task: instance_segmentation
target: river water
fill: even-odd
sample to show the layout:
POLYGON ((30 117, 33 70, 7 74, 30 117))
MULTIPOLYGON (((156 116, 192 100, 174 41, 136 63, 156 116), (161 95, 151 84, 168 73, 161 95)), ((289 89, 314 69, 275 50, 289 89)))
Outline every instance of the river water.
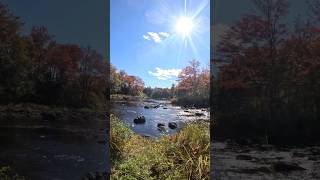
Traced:
POLYGON ((18 118, 13 120, 9 117, 17 114, 9 114, 5 117, 6 112, 1 112, 0 131, 0 166, 10 166, 19 174, 33 180, 78 180, 85 176, 90 172, 105 172, 109 167, 108 158, 108 145, 105 141, 107 134, 107 119, 103 120, 101 118, 97 119, 87 119, 75 114, 71 114, 75 118, 61 122, 60 120, 49 121, 38 118, 31 119, 32 113, 37 115, 37 112, 23 112, 19 113, 23 119, 18 118))
POLYGON ((135 132, 140 135, 150 137, 159 137, 163 135, 173 134, 179 131, 185 124, 187 122, 203 120, 210 120, 208 109, 189 109, 187 110, 180 107, 172 105, 169 101, 163 100, 148 100, 146 101, 114 101, 112 110, 110 111, 117 116, 135 132), (142 115, 146 118, 146 122, 143 124, 135 124, 133 121, 136 117, 142 115), (178 125, 176 129, 172 129, 168 127, 169 122, 174 122, 178 125), (157 126, 159 122, 165 125, 164 128, 159 130, 157 126), (197 112, 202 114, 201 116, 197 116, 193 115, 197 112), (152 107, 147 109, 146 110, 145 106, 152 107), (158 105, 158 108, 151 108, 158 105))

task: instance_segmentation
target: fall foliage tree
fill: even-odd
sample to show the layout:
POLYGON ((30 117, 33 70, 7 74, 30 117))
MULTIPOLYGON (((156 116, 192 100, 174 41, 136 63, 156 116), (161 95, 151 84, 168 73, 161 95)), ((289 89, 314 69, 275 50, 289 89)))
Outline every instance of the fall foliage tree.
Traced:
POLYGON ((289 24, 283 20, 288 13, 289 5, 287 0, 253 0, 257 13, 244 16, 227 30, 223 36, 222 40, 218 46, 218 60, 228 63, 219 68, 218 76, 213 83, 215 84, 213 101, 216 105, 215 112, 217 115, 213 132, 217 135, 229 136, 240 138, 262 139, 267 143, 277 143, 287 141, 291 138, 297 141, 306 138, 311 139, 317 135, 314 127, 319 127, 320 124, 314 121, 319 115, 319 104, 314 99, 318 99, 317 91, 319 76, 319 60, 318 55, 315 51, 316 47, 319 42, 317 28, 311 26, 309 22, 302 22, 297 18, 293 29, 289 29, 289 24), (285 133, 281 130, 288 129, 285 133))
POLYGON ((99 53, 89 48, 83 48, 75 44, 64 44, 55 42, 53 36, 50 35, 47 28, 42 26, 32 28, 30 34, 26 35, 21 35, 20 31, 22 24, 18 18, 12 14, 8 7, 0 3, 0 103, 11 103, 28 102, 52 105, 57 105, 77 107, 92 107, 106 100, 106 95, 108 72, 107 63, 99 53))

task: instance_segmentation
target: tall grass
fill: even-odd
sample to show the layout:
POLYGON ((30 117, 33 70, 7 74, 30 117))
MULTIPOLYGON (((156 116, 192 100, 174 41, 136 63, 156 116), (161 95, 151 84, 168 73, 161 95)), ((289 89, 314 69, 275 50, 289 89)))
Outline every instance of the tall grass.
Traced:
POLYGON ((111 159, 113 165, 111 179, 145 180, 164 179, 180 180, 185 179, 200 180, 209 179, 209 151, 210 141, 208 124, 190 124, 175 135, 167 136, 157 139, 147 139, 135 134, 114 116, 112 114, 111 119, 111 132, 110 136, 111 152, 111 159))

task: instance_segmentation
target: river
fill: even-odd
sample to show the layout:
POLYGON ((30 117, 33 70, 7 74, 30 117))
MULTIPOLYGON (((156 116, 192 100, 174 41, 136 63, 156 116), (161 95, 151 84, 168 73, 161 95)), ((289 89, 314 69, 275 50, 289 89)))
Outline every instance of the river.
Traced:
POLYGON ((2 111, 0 115, 0 166, 10 166, 20 175, 35 180, 78 180, 85 176, 90 172, 104 172, 109 168, 108 157, 108 146, 106 142, 107 130, 107 119, 99 118, 88 118, 82 113, 78 114, 72 111, 63 114, 64 119, 42 119, 38 108, 30 111, 22 107, 22 111, 14 109, 16 112, 2 111))
POLYGON ((135 132, 140 135, 154 138, 159 137, 163 135, 168 135, 173 134, 179 131, 187 122, 198 121, 209 121, 210 118, 209 115, 210 114, 208 109, 185 109, 181 107, 172 105, 170 101, 164 100, 156 100, 151 99, 143 101, 130 101, 120 100, 112 102, 113 106, 111 112, 117 116, 135 132), (146 122, 142 124, 136 124, 132 121, 137 117, 142 115, 146 118, 146 122), (172 129, 168 127, 169 122, 174 122, 178 125, 176 129, 172 129), (156 126, 160 123, 164 124, 164 128, 160 129, 156 126), (198 112, 199 116, 194 115, 198 112))

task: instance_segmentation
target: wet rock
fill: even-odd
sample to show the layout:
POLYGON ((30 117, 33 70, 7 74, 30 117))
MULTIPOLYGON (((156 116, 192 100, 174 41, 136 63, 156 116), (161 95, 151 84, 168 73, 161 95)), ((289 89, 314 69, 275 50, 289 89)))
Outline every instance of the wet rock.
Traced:
POLYGON ((197 112, 196 111, 195 116, 204 116, 204 113, 197 112))
POLYGON ((158 122, 157 127, 164 127, 166 125, 163 123, 159 123, 158 122))
POLYGON ((155 109, 160 107, 160 105, 156 105, 152 107, 155 108, 155 109))
POLYGON ((150 109, 150 107, 148 106, 144 106, 145 109, 150 109))
POLYGON ((158 129, 160 131, 165 132, 166 130, 164 126, 159 126, 158 129))
POLYGON ((177 127, 177 123, 173 122, 171 122, 168 124, 169 128, 174 129, 178 128, 177 127))
POLYGON ((191 111, 187 110, 185 110, 183 111, 189 113, 191 111))
POLYGON ((299 171, 306 170, 306 169, 300 166, 296 163, 287 162, 279 161, 280 162, 275 162, 275 163, 271 165, 272 169, 277 172, 284 172, 299 171))
POLYGON ((163 109, 169 109, 167 107, 163 107, 163 109))
POLYGON ((142 124, 145 123, 145 117, 143 116, 138 116, 138 117, 134 119, 134 123, 138 124, 142 124))

